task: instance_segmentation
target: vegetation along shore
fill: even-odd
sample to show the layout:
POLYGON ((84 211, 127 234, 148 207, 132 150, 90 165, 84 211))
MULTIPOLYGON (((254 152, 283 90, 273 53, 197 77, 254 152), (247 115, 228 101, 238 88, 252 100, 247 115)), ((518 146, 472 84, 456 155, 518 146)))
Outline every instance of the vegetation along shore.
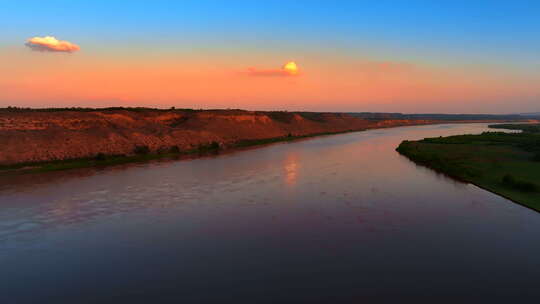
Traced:
POLYGON ((471 183, 498 194, 540 212, 540 124, 499 124, 489 126, 492 128, 522 130, 518 133, 488 132, 478 135, 463 135, 423 139, 418 141, 405 141, 400 144, 397 151, 417 163, 431 168, 454 178, 471 183))

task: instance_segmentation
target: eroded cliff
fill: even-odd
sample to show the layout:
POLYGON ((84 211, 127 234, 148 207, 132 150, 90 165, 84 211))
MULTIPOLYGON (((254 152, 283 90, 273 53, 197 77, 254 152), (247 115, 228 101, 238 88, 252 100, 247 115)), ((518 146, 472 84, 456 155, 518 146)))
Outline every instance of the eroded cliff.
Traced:
POLYGON ((331 113, 258 112, 237 110, 218 110, 196 111, 190 110, 110 109, 87 111, 18 111, 0 110, 0 165, 6 165, 94 157, 99 154, 110 155, 132 155, 137 147, 148 147, 151 152, 169 151, 172 147, 183 152, 214 142, 225 148, 230 147, 243 140, 253 140, 293 136, 301 136, 404 125, 431 123, 426 120, 393 120, 371 121, 353 117, 347 114, 331 113))

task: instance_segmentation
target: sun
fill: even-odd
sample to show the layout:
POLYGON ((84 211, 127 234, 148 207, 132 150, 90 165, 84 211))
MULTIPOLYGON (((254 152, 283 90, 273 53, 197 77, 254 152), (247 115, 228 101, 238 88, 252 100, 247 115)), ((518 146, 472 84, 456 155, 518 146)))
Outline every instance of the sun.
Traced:
POLYGON ((283 66, 283 70, 284 70, 291 75, 297 75, 299 72, 297 65, 295 62, 292 61, 287 63, 283 66))

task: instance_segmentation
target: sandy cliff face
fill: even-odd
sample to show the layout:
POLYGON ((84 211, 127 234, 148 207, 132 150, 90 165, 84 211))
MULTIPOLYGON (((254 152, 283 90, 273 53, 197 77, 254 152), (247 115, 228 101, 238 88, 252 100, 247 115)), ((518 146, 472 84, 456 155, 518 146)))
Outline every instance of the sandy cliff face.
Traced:
POLYGON ((99 153, 132 155, 136 146, 148 146, 152 152, 165 151, 177 145, 180 150, 190 150, 201 144, 206 144, 215 141, 226 147, 232 145, 240 140, 253 139, 262 139, 295 135, 305 135, 401 125, 427 123, 427 121, 395 121, 370 122, 344 114, 321 113, 255 112, 235 110, 209 111, 156 110, 98 110, 94 111, 62 111, 50 112, 28 111, 0 111, 0 165, 91 157, 99 153))

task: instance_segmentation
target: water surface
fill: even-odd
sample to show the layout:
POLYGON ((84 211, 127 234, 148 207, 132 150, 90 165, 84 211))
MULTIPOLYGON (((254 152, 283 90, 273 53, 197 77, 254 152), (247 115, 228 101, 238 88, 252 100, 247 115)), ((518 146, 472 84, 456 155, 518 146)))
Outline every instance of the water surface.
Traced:
POLYGON ((84 169, 0 179, 0 303, 145 303, 160 302, 183 303, 384 303, 503 302, 538 303, 540 275, 540 214, 471 185, 459 183, 413 163, 393 150, 403 140, 487 131, 487 124, 459 124, 392 128, 322 137, 193 160, 157 162, 100 169, 84 169))

